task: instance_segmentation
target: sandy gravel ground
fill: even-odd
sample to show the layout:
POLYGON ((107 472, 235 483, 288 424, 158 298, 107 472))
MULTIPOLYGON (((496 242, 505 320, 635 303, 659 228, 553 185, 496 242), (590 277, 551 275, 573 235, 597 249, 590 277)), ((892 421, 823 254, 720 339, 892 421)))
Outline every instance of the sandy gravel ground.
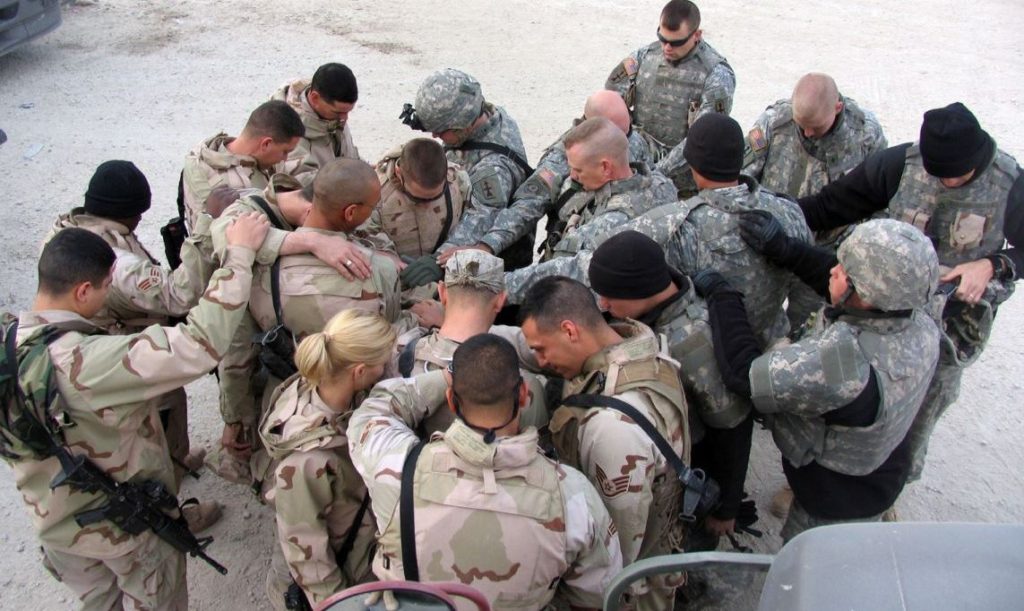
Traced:
MULTIPOLYGON (((342 61, 355 69, 362 95, 350 122, 363 157, 374 162, 386 149, 415 135, 396 119, 403 102, 412 101, 418 83, 432 70, 448 66, 464 69, 480 79, 487 99, 506 107, 520 124, 531 162, 580 113, 583 101, 630 50, 652 41, 662 1, 616 2, 550 0, 546 2, 298 2, 86 0, 65 8, 65 24, 52 34, 0 60, 0 125, 10 140, 0 147, 0 231, 4 264, 0 270, 0 308, 18 311, 31 304, 38 242, 57 214, 79 204, 94 166, 111 157, 134 160, 150 178, 155 201, 139 232, 162 255, 157 227, 174 213, 174 192, 182 158, 193 145, 222 129, 237 134, 250 111, 287 78, 310 75, 321 62, 342 61)), ((1024 8, 1017 0, 864 2, 773 0, 759 3, 725 0, 704 4, 706 39, 729 58, 739 77, 734 115, 746 129, 767 104, 787 96, 799 75, 817 69, 834 75, 842 91, 878 113, 892 144, 916 138, 922 111, 957 100, 965 102, 1005 150, 1024 160, 1024 53, 1020 45, 1024 8)), ((1022 381, 1022 297, 1016 297, 1001 310, 994 337, 982 359, 967 371, 961 400, 938 426, 924 479, 906 490, 897 507, 906 520, 1021 522, 1024 516, 1022 381)), ((228 506, 210 553, 232 570, 223 578, 201 563, 190 562, 189 583, 192 609, 265 608, 262 585, 273 539, 272 515, 246 492, 208 475, 186 486, 184 494, 217 499, 228 506)), ((43 571, 25 509, 6 469, 0 469, 0 608, 73 609, 69 593, 43 571)), ((782 479, 777 452, 764 432, 759 432, 748 485, 763 508, 782 479)), ((212 378, 190 385, 193 443, 210 445, 220 433, 212 378)), ((775 551, 779 524, 762 510, 766 536, 758 549, 775 551)))

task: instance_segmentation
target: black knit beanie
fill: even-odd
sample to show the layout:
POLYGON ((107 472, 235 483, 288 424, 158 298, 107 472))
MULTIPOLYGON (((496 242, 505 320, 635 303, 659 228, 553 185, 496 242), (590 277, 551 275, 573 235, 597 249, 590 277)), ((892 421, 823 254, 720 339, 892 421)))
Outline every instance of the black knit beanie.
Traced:
POLYGON ((672 281, 662 248, 649 237, 635 231, 626 231, 615 235, 601 244, 593 253, 588 272, 591 288, 602 297, 617 299, 642 299, 654 295, 668 287, 672 281))
POLYGON ((717 113, 710 113, 699 118, 690 128, 686 137, 683 154, 689 165, 707 179, 718 182, 729 182, 737 179, 743 164, 745 140, 742 129, 736 121, 729 116, 717 113))
POLYGON ((924 167, 929 174, 938 178, 958 178, 981 166, 989 149, 990 137, 980 126, 975 116, 960 101, 941 108, 929 110, 925 113, 920 132, 919 146, 924 167))
POLYGON ((132 162, 120 160, 111 160, 103 163, 97 168, 89 183, 85 196, 84 207, 87 213, 102 217, 115 219, 130 218, 143 213, 151 207, 151 191, 146 177, 132 162))

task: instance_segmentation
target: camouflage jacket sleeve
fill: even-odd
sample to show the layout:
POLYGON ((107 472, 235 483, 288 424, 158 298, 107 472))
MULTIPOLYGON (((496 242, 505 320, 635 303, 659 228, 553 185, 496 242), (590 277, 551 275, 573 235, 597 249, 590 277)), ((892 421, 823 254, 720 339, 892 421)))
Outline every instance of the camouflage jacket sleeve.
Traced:
POLYGON ((154 325, 137 334, 129 336, 90 336, 72 352, 59 359, 54 349, 54 361, 62 371, 68 371, 76 390, 87 395, 94 409, 115 408, 143 401, 180 387, 209 372, 222 357, 241 318, 245 313, 251 286, 253 252, 247 248, 229 247, 223 267, 214 273, 207 289, 196 306, 189 313, 187 323, 173 327, 154 325))
POLYGON ((252 338, 260 330, 250 311, 246 308, 218 367, 219 387, 219 405, 223 422, 227 424, 241 423, 247 426, 255 426, 260 416, 259 405, 252 380, 257 371, 257 350, 252 338))
POLYGON ((632 102, 630 92, 635 83, 635 79, 639 69, 639 64, 647 47, 641 47, 625 58, 614 67, 606 80, 605 89, 616 91, 626 100, 628 106, 632 106, 632 102))
POLYGON ((557 199, 563 182, 569 174, 569 169, 564 148, 560 141, 545 152, 535 172, 515 191, 511 205, 505 209, 501 210, 490 229, 480 241, 485 244, 495 253, 500 253, 535 228, 537 221, 543 217, 557 199))
POLYGON ((567 555, 571 566, 564 576, 560 587, 570 605, 585 608, 601 608, 602 594, 622 566, 622 554, 617 532, 609 514, 597 492, 582 474, 573 469, 562 467, 567 475, 561 483, 565 507, 565 524, 567 555))
POLYGON ((313 605, 318 604, 345 586, 331 543, 328 525, 325 517, 333 504, 336 485, 334 481, 340 474, 338 453, 333 451, 314 450, 293 452, 283 459, 276 469, 275 504, 278 541, 291 574, 307 595, 313 605))
POLYGON ((438 370, 407 379, 400 378, 385 380, 377 384, 368 396, 352 414, 347 431, 350 455, 370 494, 379 532, 383 532, 390 521, 399 499, 402 467, 408 451, 419 440, 414 429, 429 415, 445 404, 446 384, 443 371, 438 370))
POLYGON ((210 226, 213 219, 207 214, 199 214, 193 229, 182 245, 180 253, 182 263, 176 273, 183 273, 187 275, 189 285, 198 286, 200 291, 206 286, 217 266, 213 258, 213 247, 210 226))
MULTIPOLYGON (((623 415, 609 409, 601 409, 588 418, 580 430, 580 453, 581 465, 589 480, 594 483, 618 530, 624 565, 628 565, 638 558, 647 527, 647 521, 653 498, 654 475, 658 472, 657 465, 660 455, 645 433, 623 415)), ((653 409, 642 394, 635 391, 628 391, 616 397, 637 407, 644 413, 651 413, 653 409)))
POLYGON ((764 166, 769 152, 771 137, 771 125, 775 117, 770 107, 759 116, 754 125, 748 133, 745 143, 745 150, 742 174, 749 176, 760 182, 763 176, 764 166))
MULTIPOLYGON (((260 207, 243 198, 230 205, 210 226, 214 254, 219 260, 223 255, 224 251, 227 246, 226 231, 233 221, 242 214, 248 212, 255 212, 264 214, 260 207)), ((290 232, 276 228, 272 224, 262 245, 256 253, 255 262, 264 265, 272 265, 279 256, 283 242, 290 232)))
POLYGON ((695 121, 705 114, 713 113, 730 114, 732 108, 736 85, 735 75, 732 69, 725 61, 715 66, 705 81, 699 111, 692 121, 695 121))
POLYGON ((546 261, 537 263, 515 271, 505 273, 505 280, 509 303, 516 304, 521 304, 527 291, 533 283, 542 278, 550 276, 565 276, 580 281, 589 286, 588 273, 592 252, 588 250, 582 250, 571 256, 559 257, 546 261))
POLYGON ((205 203, 213 189, 222 184, 227 184, 223 175, 215 175, 212 179, 191 152, 185 159, 182 176, 182 184, 186 206, 186 219, 190 232, 195 227, 196 217, 206 211, 205 203))
POLYGON ((849 404, 860 395, 868 383, 872 368, 860 351, 856 338, 845 323, 835 323, 821 334, 764 354, 753 361, 749 374, 753 402, 758 411, 765 414, 783 412, 806 417, 819 416, 849 404))
POLYGON ((665 245, 666 262, 684 274, 692 276, 705 268, 709 264, 707 252, 705 253, 698 233, 692 224, 687 221, 679 224, 674 233, 665 245))
POLYGON ((446 242, 439 250, 443 251, 453 247, 477 244, 492 227, 500 212, 506 208, 511 199, 516 186, 516 177, 522 173, 513 161, 500 154, 492 154, 485 157, 473 167, 469 174, 472 184, 472 194, 469 208, 465 210, 459 222, 452 230, 446 242))
POLYGON ((107 301, 108 307, 115 311, 124 311, 176 317, 186 314, 198 301, 200 294, 205 285, 192 284, 189 268, 183 265, 172 271, 132 253, 118 250, 110 292, 107 301))

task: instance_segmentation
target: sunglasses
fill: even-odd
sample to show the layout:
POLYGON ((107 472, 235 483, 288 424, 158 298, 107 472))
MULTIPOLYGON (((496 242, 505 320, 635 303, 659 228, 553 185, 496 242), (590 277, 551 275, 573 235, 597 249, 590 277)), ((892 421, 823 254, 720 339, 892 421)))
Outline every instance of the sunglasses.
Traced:
POLYGON ((675 40, 669 40, 662 36, 659 29, 656 33, 657 38, 660 43, 669 45, 674 48, 680 47, 684 45, 693 37, 697 30, 692 31, 689 35, 681 39, 675 40))

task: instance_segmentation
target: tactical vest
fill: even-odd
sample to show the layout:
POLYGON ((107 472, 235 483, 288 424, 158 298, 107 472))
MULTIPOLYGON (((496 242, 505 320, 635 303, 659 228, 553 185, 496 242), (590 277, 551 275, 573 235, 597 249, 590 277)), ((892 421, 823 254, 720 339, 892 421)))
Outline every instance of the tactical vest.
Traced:
POLYGON ((635 80, 635 100, 633 108, 633 122, 664 146, 672 147, 680 143, 685 137, 700 108, 705 83, 714 68, 726 60, 709 45, 701 40, 689 55, 674 64, 668 62, 663 56, 660 42, 653 42, 647 49, 635 80))
MULTIPOLYGON (((524 466, 495 468, 461 458, 446 441, 433 441, 425 447, 417 462, 414 476, 415 544, 421 578, 425 581, 458 581, 480 590, 497 609, 542 609, 553 597, 560 577, 567 571, 564 504, 557 465, 538 453, 524 466)), ((400 522, 397 504, 395 516, 389 521, 380 538, 374 565, 401 579, 401 557, 400 522)), ((458 444, 460 454, 473 453, 473 448, 481 446, 480 436, 457 421, 444 437, 467 440, 458 444)), ((490 451, 493 446, 483 445, 482 452, 490 451)))
MULTIPOLYGON (((441 234, 446 222, 447 206, 444 195, 428 203, 416 203, 402 190, 395 176, 395 165, 403 150, 401 146, 388 152, 378 164, 376 170, 381 183, 381 200, 376 213, 380 217, 382 230, 394 241, 398 255, 418 257, 432 253, 448 237, 441 234)), ((462 216, 464 202, 470 191, 469 179, 457 164, 448 162, 447 179, 452 208, 448 234, 462 216)))
POLYGON ((680 376, 689 396, 695 400, 688 404, 692 443, 699 440, 698 431, 704 425, 719 429, 733 428, 745 420, 751 409, 750 402, 728 390, 725 386, 715 358, 713 344, 710 338, 710 328, 707 309, 695 302, 696 295, 691 284, 686 294, 676 303, 668 307, 659 318, 655 331, 666 337, 668 354, 679 363, 680 376))
POLYGON ((959 188, 949 189, 942 186, 939 179, 928 174, 924 168, 917 144, 907 148, 905 168, 898 188, 888 207, 889 217, 913 224, 920 229, 931 239, 941 265, 951 267, 981 258, 1003 248, 1005 237, 1003 231, 1008 195, 1021 170, 1012 157, 997 149, 994 160, 971 182, 959 188))
MULTIPOLYGON (((831 470, 853 476, 867 475, 881 466, 906 436, 928 389, 938 356, 939 332, 933 321, 919 309, 909 318, 853 324, 840 320, 830 326, 819 336, 803 341, 817 343, 826 384, 817 386, 824 393, 833 393, 842 385, 852 381, 853 373, 869 365, 874 369, 881 402, 875 422, 865 427, 827 425, 823 417, 810 417, 784 412, 775 413, 766 419, 776 444, 786 459, 798 468, 814 461, 831 470)), ((755 403, 785 397, 790 386, 803 388, 805 381, 783 372, 771 372, 769 352, 753 362, 750 373, 752 392, 755 403)), ((823 395, 822 401, 830 399, 823 395)))
MULTIPOLYGON (((607 369, 594 371, 566 383, 563 396, 586 393, 616 396, 632 390, 644 392, 653 406, 653 413, 646 414, 670 443, 674 440, 671 432, 665 430, 666 423, 679 420, 683 429, 683 451, 680 458, 688 464, 690 455, 690 433, 685 398, 676 369, 665 355, 659 352, 658 339, 652 334, 647 338, 630 338, 609 352, 607 369)), ((682 543, 682 528, 678 521, 678 512, 681 489, 677 478, 660 476, 656 481, 643 544, 639 558, 644 558, 656 551, 666 553, 670 546, 682 543)), ((557 451, 559 460, 585 471, 580 454, 580 428, 585 425, 588 415, 594 408, 589 409, 561 406, 553 413, 549 426, 552 442, 557 451)), ((640 323, 626 323, 635 329, 640 323)))
POLYGON ((857 165, 881 143, 869 142, 865 133, 867 119, 864 112, 850 100, 844 100, 844 106, 839 125, 830 133, 818 139, 808 139, 803 136, 800 128, 793 119, 792 105, 787 101, 778 104, 779 113, 771 125, 769 148, 760 182, 762 187, 794 197, 802 197, 818 193, 824 186, 834 181, 857 165))

